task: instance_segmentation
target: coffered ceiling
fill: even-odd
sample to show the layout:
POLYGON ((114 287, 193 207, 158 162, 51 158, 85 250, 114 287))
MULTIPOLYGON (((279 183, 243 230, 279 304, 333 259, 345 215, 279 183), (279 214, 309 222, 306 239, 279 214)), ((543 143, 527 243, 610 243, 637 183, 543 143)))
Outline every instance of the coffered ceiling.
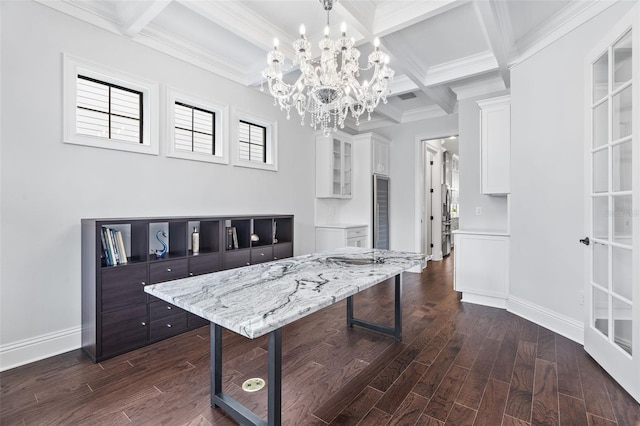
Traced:
MULTIPOLYGON (((396 70, 389 102, 377 108, 370 121, 363 120, 358 130, 369 130, 390 125, 455 113, 458 100, 510 88, 509 69, 613 4, 612 0, 339 0, 330 13, 331 35, 337 36, 341 22, 347 23, 347 34, 354 37, 364 57, 373 49, 372 42, 375 37, 381 38, 381 48, 392 56, 390 66, 396 70)), ((267 53, 271 49, 274 36, 280 40, 280 48, 289 58, 293 57, 292 42, 297 38, 300 24, 305 24, 308 37, 317 53, 317 43, 322 36, 327 16, 318 0, 36 0, 41 3, 135 41, 174 56, 246 86, 259 88, 267 53)), ((297 72, 291 64, 291 73, 297 72)))

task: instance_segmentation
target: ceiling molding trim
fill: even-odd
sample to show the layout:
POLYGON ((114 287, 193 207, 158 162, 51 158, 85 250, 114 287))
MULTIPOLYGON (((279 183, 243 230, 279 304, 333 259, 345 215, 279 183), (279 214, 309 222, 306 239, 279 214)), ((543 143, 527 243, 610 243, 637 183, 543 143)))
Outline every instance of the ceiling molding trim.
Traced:
POLYGON ((523 38, 516 46, 519 53, 517 57, 513 58, 510 65, 515 66, 547 47, 578 27, 618 2, 619 0, 612 1, 584 0, 571 3, 548 21, 536 31, 523 38))
POLYGON ((446 116, 448 114, 436 105, 435 105, 409 110, 404 113, 401 122, 405 123, 423 120, 446 116))
POLYGON ((375 13, 375 6, 371 2, 361 1, 355 2, 339 2, 334 4, 334 9, 346 22, 349 28, 353 28, 358 32, 363 35, 364 38, 368 38, 372 37, 373 31, 373 25, 375 13))
POLYGON ((455 93, 447 86, 436 86, 432 87, 423 87, 423 92, 430 98, 443 110, 448 114, 452 114, 455 110, 457 102, 457 97, 455 93))
POLYGON ((224 58, 220 59, 216 56, 210 54, 203 49, 196 48, 190 41, 181 40, 173 34, 168 33, 153 26, 148 26, 134 39, 137 42, 201 68, 243 85, 247 85, 244 67, 239 64, 231 62, 228 58, 224 58))
MULTIPOLYGON (((400 123, 403 117, 403 112, 397 108, 387 103, 380 102, 376 108, 375 107, 375 112, 386 117, 392 121, 398 123, 400 123)), ((360 117, 366 117, 366 113, 362 113, 364 114, 360 117)))
POLYGON ((423 82, 425 86, 435 86, 458 80, 472 76, 496 70, 500 67, 493 53, 489 51, 483 52, 448 62, 432 66, 428 70, 426 78, 423 82))
POLYGON ((459 101, 462 100, 472 98, 506 90, 503 79, 496 75, 495 78, 487 79, 480 81, 466 82, 462 82, 459 84, 455 84, 451 85, 451 89, 455 92, 459 101))
POLYGON ((372 33, 379 37, 385 36, 399 31, 412 25, 448 11, 469 2, 469 0, 441 0, 439 1, 408 1, 404 2, 394 1, 383 2, 378 5, 375 11, 372 33))
POLYGON ((89 8, 84 4, 80 2, 76 2, 72 3, 67 0, 34 0, 40 4, 46 6, 73 17, 85 22, 109 31, 121 35, 121 24, 115 17, 104 14, 89 8))

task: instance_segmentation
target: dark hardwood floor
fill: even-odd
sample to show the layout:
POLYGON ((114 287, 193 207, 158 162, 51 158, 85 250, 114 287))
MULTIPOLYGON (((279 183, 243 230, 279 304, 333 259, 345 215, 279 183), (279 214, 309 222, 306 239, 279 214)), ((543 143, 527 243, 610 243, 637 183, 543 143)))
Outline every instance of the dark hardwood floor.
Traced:
MULTIPOLYGON (((345 302, 341 302, 283 328, 283 423, 290 425, 599 425, 640 425, 640 406, 588 356, 580 345, 503 310, 461 303, 452 288, 453 257, 440 262, 431 262, 422 274, 404 274, 403 313, 404 341, 395 343, 391 337, 356 327, 352 329, 345 327, 345 302)), ((205 327, 94 365, 78 350, 1 373, 0 420, 1 425, 117 425, 124 424, 159 425, 229 425, 235 423, 222 412, 209 406, 209 327, 205 327)), ((251 377, 266 377, 266 338, 250 340, 224 332, 224 389, 259 414, 266 416, 266 389, 250 394, 241 390, 242 381, 251 377)), ((393 323, 393 285, 391 280, 355 297, 355 316, 393 323)))

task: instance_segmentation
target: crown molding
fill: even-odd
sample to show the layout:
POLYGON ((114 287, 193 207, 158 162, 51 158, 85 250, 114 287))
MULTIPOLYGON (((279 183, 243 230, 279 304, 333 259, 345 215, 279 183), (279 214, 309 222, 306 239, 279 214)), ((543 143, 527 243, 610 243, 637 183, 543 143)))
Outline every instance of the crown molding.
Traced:
POLYGON ((493 53, 489 51, 486 51, 462 58, 429 67, 426 78, 423 82, 425 86, 434 86, 443 84, 476 75, 496 70, 499 68, 498 63, 493 53))
POLYGON ((462 81, 458 84, 452 84, 451 89, 456 93, 458 101, 470 98, 481 96, 506 90, 507 88, 502 78, 497 74, 491 78, 487 78, 479 81, 466 82, 462 81))
POLYGON ((392 95, 397 95, 401 94, 415 91, 419 89, 418 85, 416 85, 407 75, 402 74, 400 75, 396 75, 391 82, 390 87, 389 86, 392 95))
POLYGON ((586 22, 593 18, 621 0, 606 1, 598 0, 584 0, 569 3, 566 7, 547 21, 535 31, 522 38, 516 45, 516 54, 511 61, 510 66, 515 66, 529 58, 586 22))
POLYGON ((65 0, 34 0, 35 2, 76 18, 93 25, 117 34, 121 35, 121 24, 117 18, 92 8, 90 8, 82 2, 65 0))
MULTIPOLYGON (((444 110, 437 105, 433 105, 425 107, 417 108, 405 112, 402 117, 401 123, 407 123, 417 121, 430 119, 444 116, 448 115, 444 110)), ((456 113, 455 109, 453 113, 456 113)))

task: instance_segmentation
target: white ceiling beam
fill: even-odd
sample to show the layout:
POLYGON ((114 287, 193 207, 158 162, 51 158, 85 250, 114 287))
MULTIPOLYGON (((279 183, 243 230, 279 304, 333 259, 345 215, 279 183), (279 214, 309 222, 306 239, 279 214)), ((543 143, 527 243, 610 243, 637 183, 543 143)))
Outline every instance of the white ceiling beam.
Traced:
POLYGON ((435 1, 393 1, 381 2, 376 9, 372 28, 372 32, 375 36, 382 37, 401 30, 419 22, 426 20, 469 2, 469 0, 437 0, 435 1))
MULTIPOLYGON (((386 117, 394 123, 398 123, 402 122, 403 112, 397 108, 389 104, 390 103, 385 104, 381 101, 375 109, 375 113, 376 112, 386 117)), ((361 121, 365 121, 367 116, 366 111, 361 117, 361 121)))
POLYGON ((397 95, 412 92, 418 90, 419 88, 408 76, 401 74, 395 76, 391 82, 389 88, 392 95, 397 95))
POLYGON ((449 83, 477 75, 484 74, 488 72, 496 71, 499 67, 494 55, 491 51, 486 51, 441 64, 431 66, 428 70, 426 78, 424 82, 426 86, 435 86, 449 83))
POLYGON ((500 75, 503 80, 506 87, 510 88, 509 52, 513 49, 512 35, 510 21, 505 10, 506 5, 501 5, 494 0, 488 0, 490 1, 474 2, 474 7, 487 42, 497 63, 500 75), (495 8, 502 8, 501 13, 495 8))
POLYGON ((156 17, 170 4, 172 0, 153 0, 152 2, 148 3, 135 2, 134 5, 142 5, 142 7, 137 10, 130 11, 128 16, 123 16, 122 18, 121 31, 123 35, 132 38, 136 35, 156 17))

